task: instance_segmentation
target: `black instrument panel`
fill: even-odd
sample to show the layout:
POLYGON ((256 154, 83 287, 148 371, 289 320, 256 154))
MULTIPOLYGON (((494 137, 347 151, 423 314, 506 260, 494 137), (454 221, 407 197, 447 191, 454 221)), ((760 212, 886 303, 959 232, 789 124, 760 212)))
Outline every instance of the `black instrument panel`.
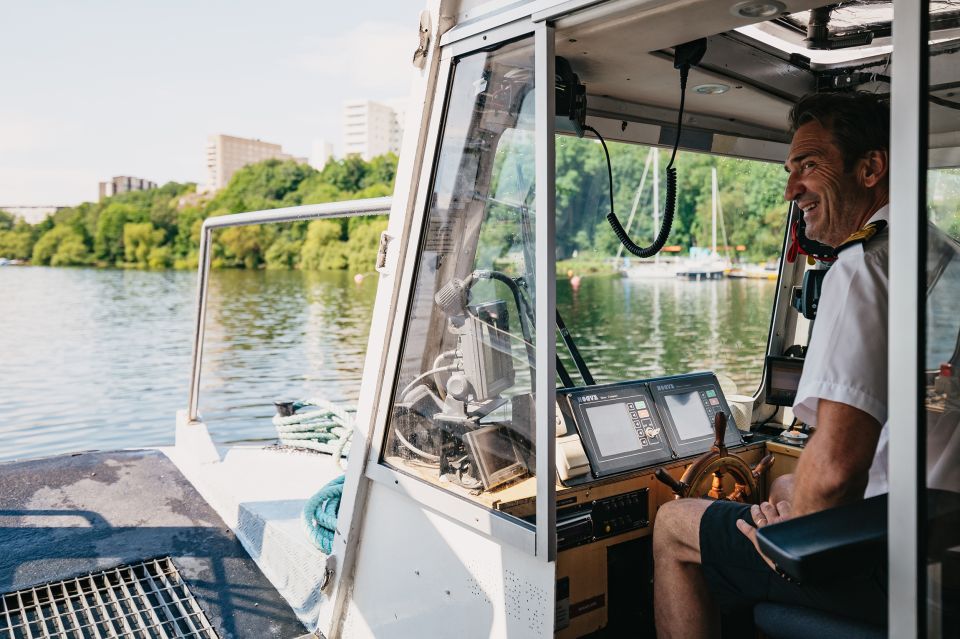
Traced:
POLYGON ((568 425, 572 424, 580 435, 594 478, 630 471, 709 451, 715 439, 713 425, 716 413, 723 412, 729 417, 725 440, 727 447, 744 443, 730 417, 730 411, 716 377, 710 372, 557 390, 557 398, 561 412, 568 425))

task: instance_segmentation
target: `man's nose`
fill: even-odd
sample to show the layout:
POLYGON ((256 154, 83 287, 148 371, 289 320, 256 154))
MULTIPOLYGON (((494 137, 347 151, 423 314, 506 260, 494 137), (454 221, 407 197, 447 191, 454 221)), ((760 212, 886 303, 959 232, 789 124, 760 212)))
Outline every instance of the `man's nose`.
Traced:
POLYGON ((784 194, 784 198, 788 201, 792 201, 796 199, 806 191, 801 182, 792 172, 788 177, 787 183, 784 194))

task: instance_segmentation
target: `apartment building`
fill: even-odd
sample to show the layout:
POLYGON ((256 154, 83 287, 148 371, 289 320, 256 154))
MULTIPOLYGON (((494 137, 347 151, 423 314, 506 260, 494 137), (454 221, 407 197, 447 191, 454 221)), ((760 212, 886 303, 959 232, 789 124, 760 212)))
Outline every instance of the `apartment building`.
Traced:
POLYGON ((390 152, 399 154, 402 135, 402 107, 400 101, 394 101, 388 104, 366 100, 356 100, 343 103, 344 156, 357 155, 368 161, 374 157, 390 152))
POLYGON ((209 136, 207 147, 207 178, 204 190, 219 190, 226 186, 235 172, 244 166, 269 159, 287 160, 292 159, 302 163, 308 162, 305 158, 296 157, 283 152, 281 145, 254 139, 243 138, 220 134, 209 136))
POLYGON ((103 198, 110 197, 122 193, 147 190, 157 188, 157 184, 149 180, 128 176, 115 176, 108 181, 99 183, 99 198, 102 202, 103 198))

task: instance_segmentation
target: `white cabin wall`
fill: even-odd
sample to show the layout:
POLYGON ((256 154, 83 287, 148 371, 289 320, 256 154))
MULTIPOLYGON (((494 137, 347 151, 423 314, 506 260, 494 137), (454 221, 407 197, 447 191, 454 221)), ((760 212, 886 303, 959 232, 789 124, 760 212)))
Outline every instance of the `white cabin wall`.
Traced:
POLYGON ((429 169, 424 167, 424 157, 432 158, 433 149, 427 144, 432 135, 428 128, 437 94, 437 82, 440 65, 439 37, 454 24, 453 17, 456 3, 445 0, 425 0, 424 16, 411 15, 408 23, 411 61, 419 43, 419 24, 428 24, 430 34, 426 58, 419 67, 411 62, 410 71, 411 86, 395 183, 392 208, 386 233, 389 242, 385 264, 379 271, 378 291, 373 312, 351 448, 351 461, 348 467, 338 517, 338 524, 328 565, 332 572, 319 613, 317 629, 329 638, 338 636, 360 543, 369 479, 365 476, 366 464, 379 447, 374 432, 383 386, 393 382, 393 373, 385 370, 391 349, 390 336, 397 317, 402 317, 403 309, 398 309, 402 270, 408 260, 412 221, 421 208, 416 207, 419 185, 428 183, 423 178, 429 169))
POLYGON ((379 639, 421 637, 462 639, 480 637, 520 639, 553 636, 554 565, 495 540, 425 507, 396 490, 376 484, 371 486, 368 496, 364 536, 378 538, 381 543, 365 544, 357 562, 352 595, 347 608, 341 636, 348 639, 371 637, 379 639))

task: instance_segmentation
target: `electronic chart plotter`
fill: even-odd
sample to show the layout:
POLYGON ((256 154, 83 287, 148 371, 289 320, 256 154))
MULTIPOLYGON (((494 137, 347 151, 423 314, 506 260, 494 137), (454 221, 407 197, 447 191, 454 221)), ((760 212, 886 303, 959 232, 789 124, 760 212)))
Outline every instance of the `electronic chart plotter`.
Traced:
MULTIPOLYGON (((560 410, 570 432, 573 425, 579 433, 594 477, 600 478, 707 452, 715 440, 713 424, 716 413, 723 412, 729 416, 730 412, 715 375, 710 372, 557 390, 557 398, 560 410)), ((736 428, 727 428, 724 443, 729 447, 744 443, 736 428)))

